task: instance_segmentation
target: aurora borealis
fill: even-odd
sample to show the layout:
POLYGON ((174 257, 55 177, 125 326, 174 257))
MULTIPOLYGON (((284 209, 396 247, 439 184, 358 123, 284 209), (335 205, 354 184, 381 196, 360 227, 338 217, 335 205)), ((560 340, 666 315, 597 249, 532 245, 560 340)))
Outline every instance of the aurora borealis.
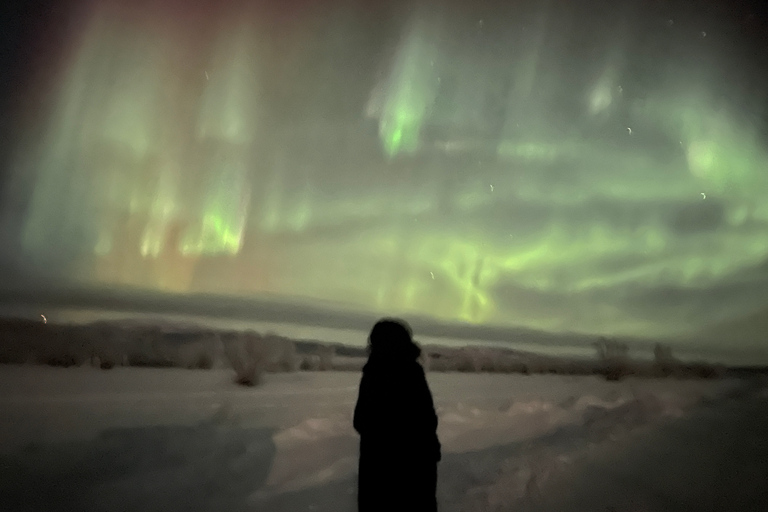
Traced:
POLYGON ((208 292, 315 299, 382 314, 416 314, 447 321, 617 335, 676 336, 768 308, 768 126, 765 58, 752 37, 757 22, 746 5, 726 8, 635 2, 575 5, 571 2, 443 3, 324 1, 261 2, 84 0, 64 3, 48 21, 59 29, 29 35, 44 39, 19 90, 6 168, 3 204, 6 251, 33 274, 58 276, 76 284, 139 288, 180 293, 208 292))

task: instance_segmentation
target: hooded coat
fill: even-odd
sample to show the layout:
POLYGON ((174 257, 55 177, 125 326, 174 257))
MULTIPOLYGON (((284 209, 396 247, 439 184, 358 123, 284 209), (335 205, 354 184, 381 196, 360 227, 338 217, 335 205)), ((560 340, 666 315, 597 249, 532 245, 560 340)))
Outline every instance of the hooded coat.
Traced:
POLYGON ((441 449, 436 432, 438 421, 431 393, 422 367, 419 363, 420 349, 411 339, 409 330, 400 324, 386 325, 376 333, 381 321, 371 334, 371 353, 363 371, 358 400, 354 412, 354 427, 360 436, 360 452, 358 482, 358 510, 362 512, 402 510, 416 510, 420 512, 433 512, 437 510, 436 498, 437 464, 441 457, 441 449))

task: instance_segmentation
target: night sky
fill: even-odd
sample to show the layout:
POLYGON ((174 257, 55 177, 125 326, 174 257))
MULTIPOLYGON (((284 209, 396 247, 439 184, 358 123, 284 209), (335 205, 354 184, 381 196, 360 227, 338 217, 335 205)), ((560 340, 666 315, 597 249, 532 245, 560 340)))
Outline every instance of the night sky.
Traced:
POLYGON ((575 2, 562 0, 505 2, 219 1, 77 0, 66 2, 6 2, 2 31, 0 220, 3 264, 20 281, 49 281, 71 286, 313 300, 380 314, 418 315, 440 321, 622 336, 669 337, 715 332, 733 348, 764 347, 768 310, 768 108, 766 9, 741 2, 575 2))

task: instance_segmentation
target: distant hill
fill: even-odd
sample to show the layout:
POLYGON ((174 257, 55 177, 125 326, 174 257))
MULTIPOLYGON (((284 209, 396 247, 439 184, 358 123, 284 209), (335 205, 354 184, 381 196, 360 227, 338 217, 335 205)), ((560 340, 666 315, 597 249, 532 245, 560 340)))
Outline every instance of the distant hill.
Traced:
MULTIPOLYGON (((0 305, 27 306, 38 308, 68 308, 101 311, 117 311, 130 313, 177 314, 223 319, 276 322, 307 326, 367 331, 380 316, 374 313, 352 310, 337 304, 273 297, 243 297, 227 295, 199 294, 175 294, 142 290, 115 289, 51 288, 43 290, 26 287, 22 288, 0 290, 0 305)), ((471 341, 523 343, 547 346, 590 346, 597 336, 577 333, 555 333, 519 327, 485 326, 443 321, 408 314, 407 319, 419 336, 471 341)))

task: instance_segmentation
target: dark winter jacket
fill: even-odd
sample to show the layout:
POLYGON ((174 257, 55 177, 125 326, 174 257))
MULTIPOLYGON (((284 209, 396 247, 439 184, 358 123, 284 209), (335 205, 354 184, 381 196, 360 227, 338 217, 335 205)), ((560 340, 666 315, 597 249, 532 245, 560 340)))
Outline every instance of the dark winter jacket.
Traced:
POLYGON ((394 341, 385 351, 374 349, 363 371, 358 400, 354 412, 354 427, 360 435, 360 455, 358 500, 360 512, 369 512, 375 510, 403 510, 436 511, 436 469, 441 456, 436 430, 438 422, 431 393, 423 369, 417 360, 421 351, 413 342, 394 341))

